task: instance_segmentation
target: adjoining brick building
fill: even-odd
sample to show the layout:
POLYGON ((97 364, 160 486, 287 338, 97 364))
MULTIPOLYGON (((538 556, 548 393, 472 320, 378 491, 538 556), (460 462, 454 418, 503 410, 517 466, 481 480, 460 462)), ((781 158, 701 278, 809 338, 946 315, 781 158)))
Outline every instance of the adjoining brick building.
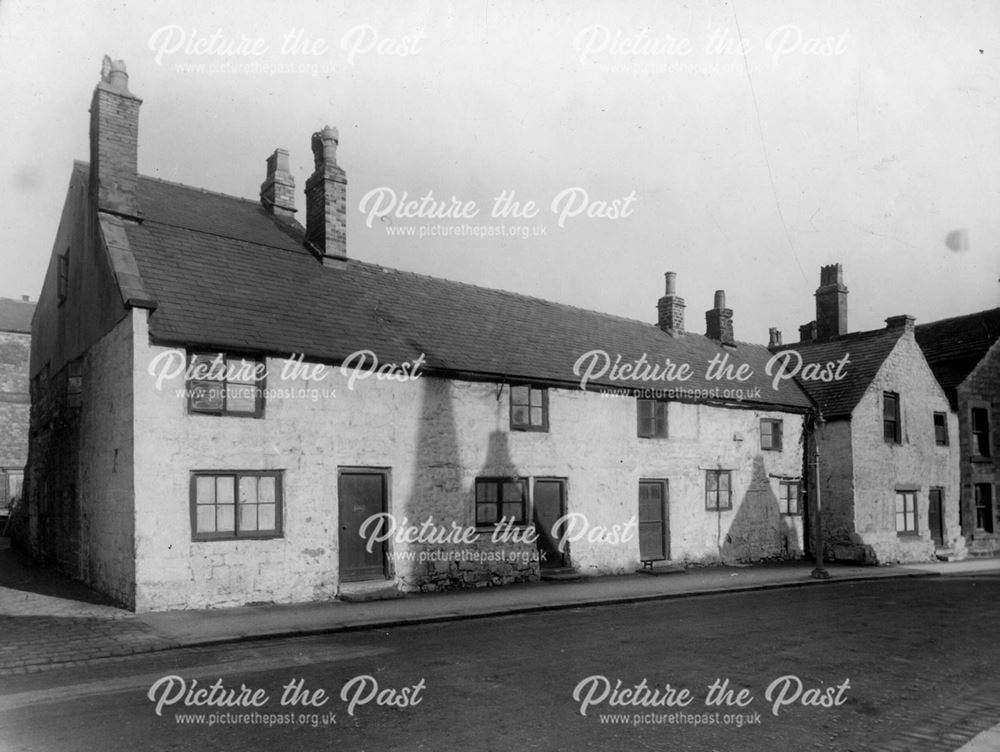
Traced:
POLYGON ((965 555, 965 542, 959 520, 958 449, 954 442, 941 442, 942 433, 955 437, 959 424, 915 337, 914 318, 906 315, 889 317, 884 329, 848 334, 847 293, 840 264, 823 267, 816 295, 816 320, 800 327, 800 343, 780 346, 772 329, 772 351, 793 349, 802 359, 800 374, 810 376, 800 381, 824 417, 811 434, 812 443, 806 452, 812 462, 814 447, 818 448, 824 555, 840 560, 885 563, 965 555))
POLYGON ((812 401, 793 380, 774 386, 766 375, 768 348, 737 341, 722 291, 706 314, 705 334, 687 332, 674 276, 669 273, 657 324, 639 322, 528 297, 385 268, 347 256, 346 176, 337 159, 338 133, 329 127, 312 136, 316 170, 306 183, 306 226, 295 221, 294 184, 284 150, 270 156, 258 203, 137 175, 138 106, 120 62, 110 64, 95 91, 91 112, 91 163, 76 163, 33 329, 31 462, 28 475, 28 543, 37 554, 137 610, 317 600, 335 597, 357 580, 387 581, 404 590, 486 586, 536 578, 547 563, 583 574, 622 573, 657 560, 728 562, 800 557, 803 544, 801 505, 803 426, 812 401), (754 374, 732 385, 707 379, 704 365, 714 360, 754 374), (664 381, 669 364, 694 366, 687 380, 664 381))
POLYGON ((27 462, 30 408, 29 403, 28 370, 31 333, 31 321, 36 306, 24 295, 20 300, 0 298, 0 534, 6 525, 9 508, 17 505, 21 497, 24 468, 27 462))
POLYGON ((961 492, 960 503, 961 530, 968 542, 970 554, 992 555, 1000 551, 1000 523, 997 494, 1000 489, 1000 465, 996 451, 1000 444, 1000 427, 996 418, 1000 411, 1000 307, 988 310, 916 326, 916 338, 948 399, 950 408, 957 420, 957 431, 940 435, 939 441, 955 444, 959 450, 961 492))

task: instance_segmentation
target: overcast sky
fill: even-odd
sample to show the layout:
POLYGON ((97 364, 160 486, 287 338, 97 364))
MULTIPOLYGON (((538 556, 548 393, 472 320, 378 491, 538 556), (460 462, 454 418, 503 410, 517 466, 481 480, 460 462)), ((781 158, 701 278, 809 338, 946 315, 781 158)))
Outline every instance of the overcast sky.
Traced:
POLYGON ((339 161, 348 174, 348 255, 385 265, 527 294, 652 322, 667 270, 676 271, 690 329, 702 331, 714 289, 726 289, 738 339, 765 342, 769 325, 794 342, 798 325, 812 319, 820 265, 839 262, 845 267, 851 330, 881 327, 885 317, 906 312, 924 322, 1000 305, 1000 5, 994 2, 580 2, 235 2, 99 2, 47 4, 26 0, 1 0, 0 5, 0 76, 5 103, 1 124, 0 297, 38 296, 74 159, 88 160, 88 108, 105 53, 127 62, 131 90, 140 97, 139 170, 144 174, 256 200, 268 156, 277 146, 289 149, 301 216, 304 183, 312 169, 310 135, 328 123, 340 130, 339 161), (375 216, 403 195, 475 204, 473 219, 375 216), (484 233, 497 226, 524 225, 532 237, 406 237, 388 234, 406 226, 445 234, 467 224, 484 233), (492 217, 496 197, 513 192, 514 200, 537 205, 533 218, 492 217))

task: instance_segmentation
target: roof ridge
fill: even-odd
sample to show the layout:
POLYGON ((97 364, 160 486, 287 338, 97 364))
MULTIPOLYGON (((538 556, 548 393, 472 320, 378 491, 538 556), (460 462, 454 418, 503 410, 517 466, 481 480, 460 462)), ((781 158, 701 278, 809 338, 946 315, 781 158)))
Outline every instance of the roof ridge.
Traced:
MULTIPOLYGON (((429 274, 391 267, 360 259, 349 257, 347 263, 361 265, 386 272, 393 272, 410 276, 458 285, 525 300, 538 302, 563 308, 602 316, 633 324, 638 324, 658 329, 657 324, 621 315, 552 300, 534 295, 493 287, 487 287, 474 283, 429 274)), ((686 331, 681 334, 707 338, 708 337, 692 332, 686 331)), ((740 343, 749 345, 755 343, 740 343)))
POLYGON ((168 180, 163 178, 140 174, 137 177, 141 179, 190 190, 203 194, 212 195, 234 200, 248 203, 256 206, 260 205, 259 200, 252 199, 209 189, 180 182, 168 180))
MULTIPOLYGON (((254 199, 214 190, 212 190, 178 181, 174 181, 159 177, 137 173, 137 177, 142 180, 147 180, 158 183, 194 191, 203 194, 212 195, 247 203, 256 206, 260 205, 259 200, 254 199)), ((74 160, 74 166, 85 167, 89 173, 90 162, 82 160, 74 160)))
POLYGON ((879 335, 896 335, 897 339, 906 330, 902 327, 889 328, 883 327, 878 329, 853 332, 827 339, 805 342, 785 343, 767 348, 776 351, 780 351, 794 348, 795 347, 814 347, 842 343, 849 343, 852 341, 868 337, 873 337, 879 335))
POLYGON ((957 321, 961 319, 968 319, 991 313, 1000 313, 1000 307, 993 307, 995 308, 983 309, 984 310, 949 317, 932 321, 922 324, 916 325, 916 329, 925 328, 941 324, 945 324, 957 321))

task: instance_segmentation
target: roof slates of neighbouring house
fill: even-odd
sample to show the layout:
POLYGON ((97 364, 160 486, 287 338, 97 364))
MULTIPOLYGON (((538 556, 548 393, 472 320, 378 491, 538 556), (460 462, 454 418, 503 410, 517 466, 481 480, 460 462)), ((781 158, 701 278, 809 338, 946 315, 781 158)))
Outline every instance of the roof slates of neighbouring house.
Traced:
POLYGON ((644 354, 650 362, 691 363, 695 376, 685 383, 611 381, 606 377, 593 383, 615 386, 760 389, 761 396, 752 403, 802 410, 811 403, 799 386, 787 381, 774 390, 763 370, 770 355, 766 347, 741 343, 729 349, 699 334, 670 336, 654 325, 515 294, 377 266, 351 259, 341 268, 325 267, 302 245, 302 226, 283 227, 254 202, 142 177, 137 188, 145 221, 129 228, 129 240, 145 285, 158 303, 150 316, 150 333, 156 342, 287 355, 300 353, 310 359, 337 364, 356 350, 372 350, 382 363, 412 360, 424 353, 427 370, 502 380, 571 384, 579 381, 572 368, 581 354, 597 348, 630 363, 644 354), (708 360, 725 351, 737 365, 746 361, 755 374, 746 382, 706 382, 703 377, 708 360))
POLYGON ((806 364, 823 364, 839 362, 846 354, 850 360, 844 369, 845 377, 838 381, 802 381, 802 386, 814 400, 826 418, 846 417, 850 415, 873 380, 882 364, 895 346, 904 331, 902 327, 847 334, 824 342, 797 343, 775 348, 774 352, 792 349, 798 351, 802 357, 804 370, 806 364))
POLYGON ((36 304, 37 303, 5 298, 0 298, 0 331, 31 334, 31 324, 36 304))
POLYGON ((982 359, 1000 336, 1000 307, 988 310, 916 326, 916 338, 935 376, 945 392, 953 409, 957 409, 956 389, 982 359))

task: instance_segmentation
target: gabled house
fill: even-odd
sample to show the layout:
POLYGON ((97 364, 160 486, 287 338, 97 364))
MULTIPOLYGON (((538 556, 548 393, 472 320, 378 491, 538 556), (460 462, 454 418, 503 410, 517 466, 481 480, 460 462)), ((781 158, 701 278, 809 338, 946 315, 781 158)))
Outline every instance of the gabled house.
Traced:
POLYGON ((674 274, 669 273, 654 325, 515 294, 386 268, 348 257, 346 176, 337 159, 338 132, 328 127, 312 136, 315 170, 306 183, 305 226, 295 220, 294 182, 284 150, 270 155, 258 202, 137 175, 138 100, 129 90, 124 64, 115 62, 96 87, 91 113, 91 162, 76 164, 34 324, 31 366, 33 409, 28 483, 30 544, 36 553, 138 611, 330 599, 366 581, 390 582, 403 591, 479 587, 535 579, 549 566, 586 574, 619 574, 656 561, 747 561, 801 555, 802 442, 809 397, 793 382, 770 383, 767 347, 738 342, 722 291, 706 314, 705 335, 688 332, 674 274))
POLYGON ((916 326, 916 339, 949 401, 949 407, 957 420, 957 431, 948 433, 943 416, 935 416, 938 444, 954 444, 958 449, 960 465, 960 499, 959 516, 963 535, 967 538, 970 554, 993 555, 1000 550, 1000 526, 997 515, 997 495, 1000 488, 1000 464, 997 460, 997 449, 1000 445, 1000 432, 997 421, 1000 413, 1000 307, 988 310, 916 326))
POLYGON ((28 369, 30 345, 31 320, 36 306, 24 295, 20 300, 0 298, 0 534, 4 532, 10 508, 18 506, 21 495, 24 468, 26 464, 28 447, 29 409, 28 369))
POLYGON ((957 446, 939 441, 942 429, 954 436, 958 426, 942 390, 916 341, 913 316, 888 317, 885 329, 847 333, 847 292, 840 264, 823 267, 816 295, 816 320, 800 328, 800 342, 790 346, 780 345, 772 329, 772 351, 789 351, 790 365, 798 366, 802 385, 814 400, 823 418, 812 433, 813 444, 807 450, 809 462, 819 448, 819 484, 824 554, 835 559, 873 563, 927 560, 937 555, 961 556, 965 550, 959 519, 957 446))

